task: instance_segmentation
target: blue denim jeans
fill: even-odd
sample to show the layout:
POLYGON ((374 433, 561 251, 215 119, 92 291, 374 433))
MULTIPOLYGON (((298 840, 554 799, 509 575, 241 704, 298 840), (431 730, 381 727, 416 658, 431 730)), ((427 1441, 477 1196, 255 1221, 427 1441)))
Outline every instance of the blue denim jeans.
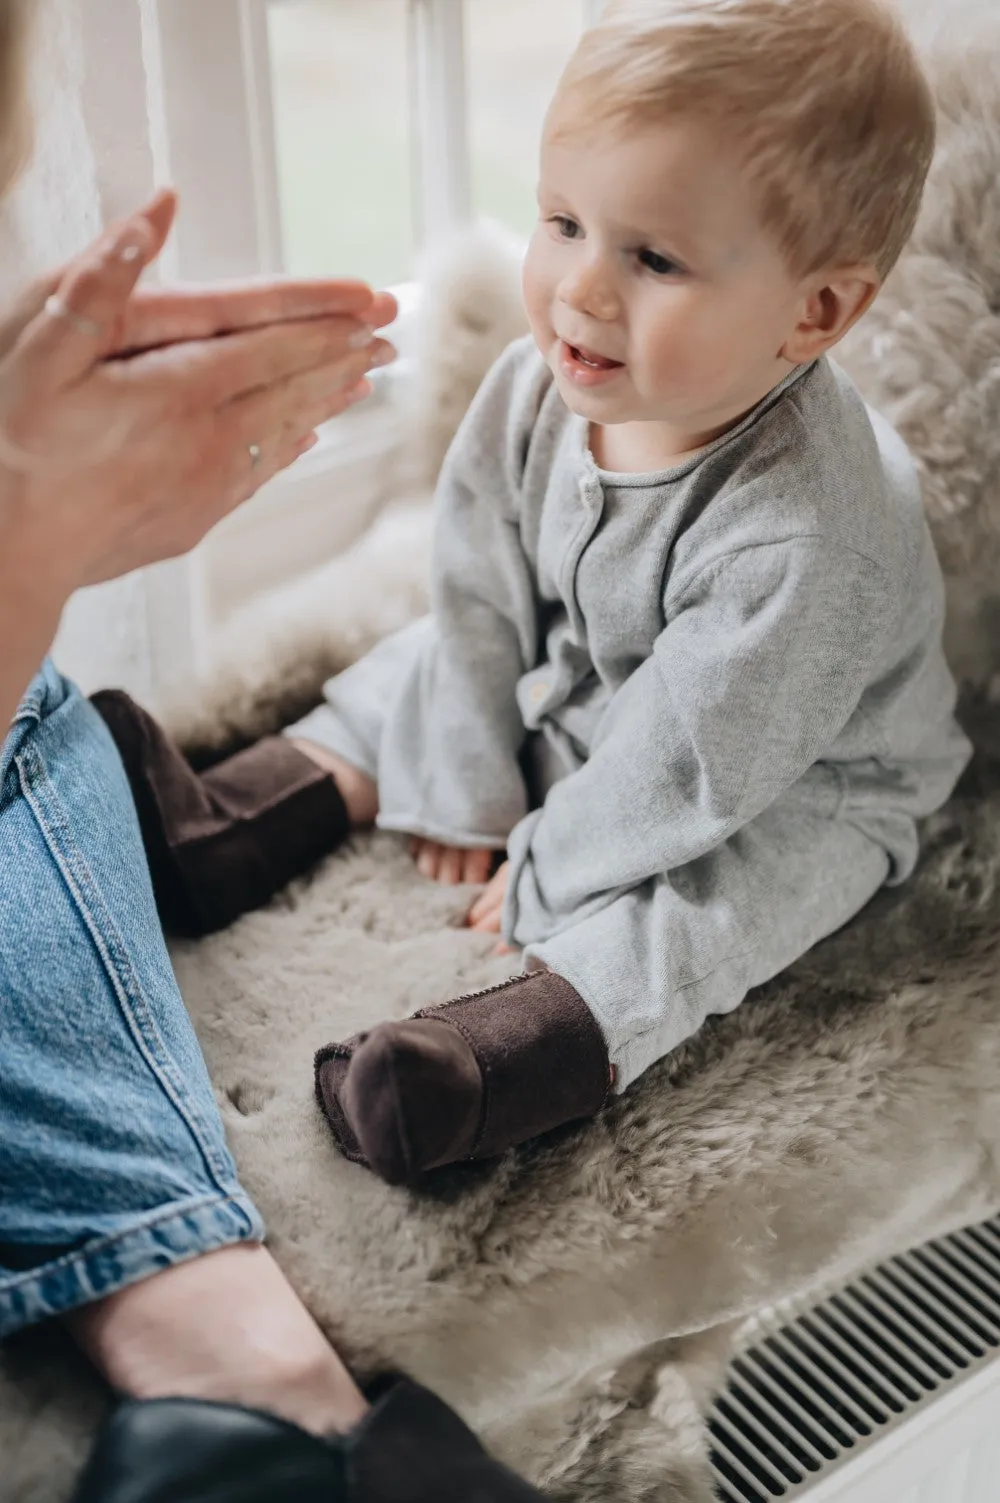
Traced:
POLYGON ((132 799, 116 749, 99 715, 48 662, 29 688, 0 752, 0 1337, 36 1321, 66 1312, 214 1248, 264 1236, 260 1216, 239 1185, 202 1056, 178 990, 158 919, 132 799))

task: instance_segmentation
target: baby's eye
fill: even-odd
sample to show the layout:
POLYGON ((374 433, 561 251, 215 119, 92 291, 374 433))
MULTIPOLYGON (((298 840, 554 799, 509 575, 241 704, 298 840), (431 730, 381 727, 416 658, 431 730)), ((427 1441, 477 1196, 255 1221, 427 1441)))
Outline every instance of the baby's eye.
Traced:
POLYGON ((581 228, 577 222, 567 216, 555 215, 550 221, 556 228, 561 237, 568 240, 574 240, 581 232, 581 228))
POLYGON ((683 267, 670 257, 663 255, 647 248, 639 251, 639 262, 657 275, 665 275, 676 274, 683 271, 683 267))

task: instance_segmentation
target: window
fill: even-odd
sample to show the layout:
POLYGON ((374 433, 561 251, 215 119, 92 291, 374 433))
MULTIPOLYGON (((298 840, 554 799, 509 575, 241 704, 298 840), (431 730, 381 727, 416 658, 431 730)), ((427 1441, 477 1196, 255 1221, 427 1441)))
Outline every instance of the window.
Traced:
POLYGON ((285 265, 291 272, 341 270, 384 284, 410 279, 420 245, 442 228, 480 214, 499 219, 524 238, 533 224, 537 144, 544 111, 554 85, 592 7, 584 0, 248 0, 264 11, 266 89, 272 101, 279 233, 285 265))
POLYGON ((408 99, 409 55, 406 8, 396 0, 296 0, 268 6, 268 35, 277 150, 277 167, 285 267, 295 274, 322 273, 334 268, 384 286, 411 278, 414 258, 413 192, 408 99))
MULTIPOLYGON (((524 238, 532 225, 537 134, 549 94, 580 31, 603 0, 107 0, 85 0, 80 4, 87 68, 87 115, 104 213, 109 218, 141 200, 154 182, 173 181, 182 193, 182 217, 163 269, 168 276, 196 280, 277 271, 358 274, 380 285, 403 283, 404 306, 412 307, 419 291, 412 283, 421 247, 441 231, 482 214, 500 219, 524 238)), ((214 624, 249 595, 341 550, 366 528, 379 504, 385 457, 396 442, 391 394, 399 373, 387 372, 379 396, 331 426, 321 445, 220 528, 187 562, 159 571, 150 586, 153 650, 177 668, 175 643, 183 637, 195 663, 214 624)))
POLYGON ((524 239, 530 235, 537 212, 535 197, 538 147, 545 111, 560 75, 580 33, 582 16, 579 0, 500 0, 500 4, 471 0, 466 6, 466 45, 473 212, 502 221, 524 239))

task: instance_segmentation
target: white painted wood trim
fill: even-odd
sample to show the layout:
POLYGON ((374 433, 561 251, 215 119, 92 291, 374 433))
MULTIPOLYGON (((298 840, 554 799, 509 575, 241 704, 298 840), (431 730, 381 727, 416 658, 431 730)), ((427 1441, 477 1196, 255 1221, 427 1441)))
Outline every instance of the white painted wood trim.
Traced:
POLYGON ((142 16, 154 170, 159 181, 172 182, 180 191, 183 208, 177 230, 172 270, 183 279, 206 280, 277 271, 273 140, 266 56, 260 46, 265 20, 258 4, 245 0, 138 0, 142 16))
POLYGON ((887 1431, 814 1485, 794 1494, 811 1503, 991 1503, 1000 1493, 1000 1483, 994 1473, 1000 1404, 1000 1360, 994 1361, 887 1431))
MULTIPOLYGON (((83 52, 83 113, 94 156, 101 215, 105 222, 121 217, 143 203, 169 176, 169 118, 166 111, 156 14, 138 0, 87 0, 79 7, 83 52)), ((172 677, 197 672, 207 649, 208 606, 203 552, 198 548, 185 557, 141 571, 140 592, 145 623, 146 677, 152 699, 172 677)), ((156 274, 174 278, 181 271, 173 244, 156 274)))
POLYGON ((470 221, 472 196, 468 130, 467 87, 464 40, 464 0, 409 0, 411 40, 411 87, 418 243, 470 221))
MULTIPOLYGON (((82 0, 81 9, 85 41, 87 125, 95 150, 102 215, 106 220, 122 215, 146 199, 156 186, 170 181, 181 190, 181 217, 159 269, 164 280, 209 280, 283 269, 266 0, 103 0, 82 0)), ((251 591, 276 583, 313 562, 316 546, 331 554, 355 541, 377 511, 384 457, 396 441, 386 402, 347 417, 326 432, 321 446, 291 471, 277 479, 188 556, 142 572, 141 581, 149 681, 153 698, 165 683, 198 672, 206 660, 214 628, 251 591)))
POLYGON ((242 0, 241 35, 247 95, 247 114, 255 207, 258 225, 258 245, 262 270, 280 272, 286 265, 280 201, 276 132, 268 25, 268 0, 242 0))
MULTIPOLYGON (((91 110, 104 217, 121 215, 158 185, 170 181, 182 194, 179 227, 162 261, 163 278, 201 281, 282 270, 283 254, 268 21, 269 0, 78 0, 87 34, 91 110)), ((153 682, 199 668, 214 625, 250 591, 287 577, 305 550, 312 524, 324 550, 349 545, 368 522, 378 501, 382 462, 398 441, 389 403, 383 402, 340 419, 302 465, 280 477, 188 558, 149 571, 145 584, 153 682)), ((409 5, 416 216, 424 240, 469 221, 472 213, 463 0, 398 0, 409 5)))

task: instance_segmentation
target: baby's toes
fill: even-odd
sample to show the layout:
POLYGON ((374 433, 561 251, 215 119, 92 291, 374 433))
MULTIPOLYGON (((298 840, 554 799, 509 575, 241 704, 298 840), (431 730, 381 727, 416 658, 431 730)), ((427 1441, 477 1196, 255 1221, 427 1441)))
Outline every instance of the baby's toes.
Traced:
POLYGON ((425 841, 421 845, 416 858, 417 869, 421 875, 429 880, 436 880, 438 875, 441 853, 441 847, 435 842, 425 841))
POLYGON ((473 850, 465 853, 463 880, 469 884, 478 885, 486 884, 490 879, 494 857, 494 852, 490 850, 473 850))
POLYGON ((463 879, 463 873, 466 853, 460 849, 445 847, 441 849, 441 856, 438 870, 437 879, 442 885, 458 885, 463 879))

